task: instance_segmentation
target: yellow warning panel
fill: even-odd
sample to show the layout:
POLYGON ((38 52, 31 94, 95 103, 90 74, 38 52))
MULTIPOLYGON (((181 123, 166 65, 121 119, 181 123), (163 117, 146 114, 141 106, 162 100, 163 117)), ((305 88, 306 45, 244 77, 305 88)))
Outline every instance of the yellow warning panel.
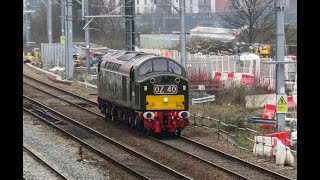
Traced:
POLYGON ((286 112, 287 110, 287 106, 277 106, 277 112, 281 111, 279 112, 284 111, 286 112))
POLYGON ((278 100, 278 105, 283 105, 287 104, 283 96, 282 95, 279 101, 278 100))
POLYGON ((148 103, 146 106, 146 110, 184 110, 185 106, 181 103, 184 101, 184 95, 148 95, 146 96, 146 100, 148 103))
POLYGON ((287 113, 288 109, 287 100, 287 95, 277 95, 276 100, 277 104, 275 105, 277 105, 276 109, 277 113, 287 113))

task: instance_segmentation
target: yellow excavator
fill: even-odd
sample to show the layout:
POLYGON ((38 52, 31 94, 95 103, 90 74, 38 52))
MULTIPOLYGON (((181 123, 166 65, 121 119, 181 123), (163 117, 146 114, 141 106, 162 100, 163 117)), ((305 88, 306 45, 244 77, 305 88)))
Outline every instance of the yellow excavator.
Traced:
POLYGON ((261 60, 271 60, 271 58, 270 54, 271 50, 270 45, 256 44, 254 44, 253 47, 253 52, 259 54, 261 60))

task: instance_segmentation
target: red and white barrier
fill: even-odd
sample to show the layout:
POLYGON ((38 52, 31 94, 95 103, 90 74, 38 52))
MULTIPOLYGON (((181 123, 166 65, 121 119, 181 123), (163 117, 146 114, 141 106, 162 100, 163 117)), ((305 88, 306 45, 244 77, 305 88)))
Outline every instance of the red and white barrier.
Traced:
POLYGON ((254 75, 246 74, 242 74, 242 77, 240 81, 241 83, 249 85, 254 85, 255 83, 256 77, 254 75))
POLYGON ((273 152, 272 145, 273 143, 271 137, 257 136, 254 137, 255 143, 253 149, 253 153, 256 155, 264 155, 268 156, 273 157, 273 152))
POLYGON ((289 147, 291 146, 290 143, 291 142, 285 139, 289 139, 289 133, 286 131, 282 132, 281 132, 269 134, 265 134, 266 137, 275 137, 279 139, 282 143, 283 144, 289 147))
POLYGON ((293 166, 294 164, 294 158, 291 152, 289 147, 287 147, 284 145, 283 145, 281 141, 277 141, 276 150, 275 157, 276 155, 276 164, 283 165, 293 166))
POLYGON ((288 108, 292 108, 295 107, 295 104, 293 100, 293 96, 288 96, 287 99, 288 108))
POLYGON ((253 75, 245 73, 239 73, 229 72, 213 71, 212 74, 213 80, 216 81, 231 81, 231 80, 240 82, 246 84, 254 84, 254 83, 257 78, 253 75))
POLYGON ((233 80, 234 78, 234 72, 229 72, 228 75, 227 80, 233 80))
POLYGON ((276 164, 293 166, 294 164, 294 157, 291 152, 290 147, 285 146, 282 142, 282 140, 277 137, 259 136, 255 136, 254 139, 255 139, 255 143, 253 149, 253 153, 256 155, 265 155, 274 158, 276 158, 276 164))
POLYGON ((222 73, 217 71, 217 73, 216 71, 213 79, 213 81, 217 83, 221 82, 221 77, 222 73))
MULTIPOLYGON (((267 103, 264 110, 263 117, 263 118, 268 119, 273 119, 273 118, 275 114, 276 109, 276 105, 271 104, 267 103)), ((264 124, 262 124, 261 127, 261 129, 272 129, 276 128, 276 125, 264 124)))

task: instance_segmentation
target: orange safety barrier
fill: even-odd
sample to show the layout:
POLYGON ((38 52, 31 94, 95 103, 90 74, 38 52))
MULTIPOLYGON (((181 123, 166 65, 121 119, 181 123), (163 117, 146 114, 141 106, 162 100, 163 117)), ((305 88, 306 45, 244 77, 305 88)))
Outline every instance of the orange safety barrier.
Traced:
MULTIPOLYGON (((271 137, 277 137, 282 143, 283 144, 288 147, 292 146, 290 145, 290 141, 284 139, 289 139, 289 133, 286 131, 283 132, 281 132, 269 134, 265 134, 264 136, 271 137)), ((273 145, 276 146, 276 144, 273 145)))
POLYGON ((241 78, 240 82, 248 85, 253 85, 255 83, 255 79, 256 79, 254 75, 244 74, 242 74, 242 78, 241 78))
POLYGON ((227 80, 233 80, 234 78, 234 72, 230 72, 229 71, 227 80))
MULTIPOLYGON (((275 113, 276 109, 276 105, 271 104, 267 103, 264 110, 263 117, 263 118, 268 119, 272 119, 275 113)), ((276 128, 276 125, 262 124, 261 127, 261 129, 272 129, 276 128)))
POLYGON ((248 78, 249 75, 247 74, 242 74, 242 77, 240 81, 241 83, 245 83, 247 78, 248 78))
POLYGON ((172 53, 169 52, 165 52, 164 55, 165 57, 172 58, 172 53))
POLYGON ((220 82, 221 80, 221 72, 215 72, 215 75, 213 81, 216 82, 220 82))
POLYGON ((255 76, 253 75, 248 75, 248 77, 246 81, 246 84, 253 85, 255 81, 255 76))

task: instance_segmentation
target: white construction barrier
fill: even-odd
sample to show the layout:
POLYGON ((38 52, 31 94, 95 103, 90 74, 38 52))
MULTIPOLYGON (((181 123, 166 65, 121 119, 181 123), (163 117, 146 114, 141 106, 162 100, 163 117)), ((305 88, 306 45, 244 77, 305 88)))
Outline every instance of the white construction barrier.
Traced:
POLYGON ((294 164, 294 158, 292 154, 291 153, 290 148, 285 146, 286 145, 283 145, 281 141, 277 141, 277 145, 275 149, 276 149, 276 164, 283 165, 293 166, 294 164))
POLYGON ((290 148, 283 145, 282 142, 275 137, 258 136, 254 136, 255 144, 253 148, 253 153, 256 155, 265 155, 270 157, 274 157, 275 155, 276 160, 276 164, 292 166, 294 166, 294 157, 291 152, 290 148))
POLYGON ((260 155, 273 156, 272 144, 272 140, 271 137, 260 136, 256 136, 254 137, 255 143, 253 149, 253 153, 256 155, 260 155))

